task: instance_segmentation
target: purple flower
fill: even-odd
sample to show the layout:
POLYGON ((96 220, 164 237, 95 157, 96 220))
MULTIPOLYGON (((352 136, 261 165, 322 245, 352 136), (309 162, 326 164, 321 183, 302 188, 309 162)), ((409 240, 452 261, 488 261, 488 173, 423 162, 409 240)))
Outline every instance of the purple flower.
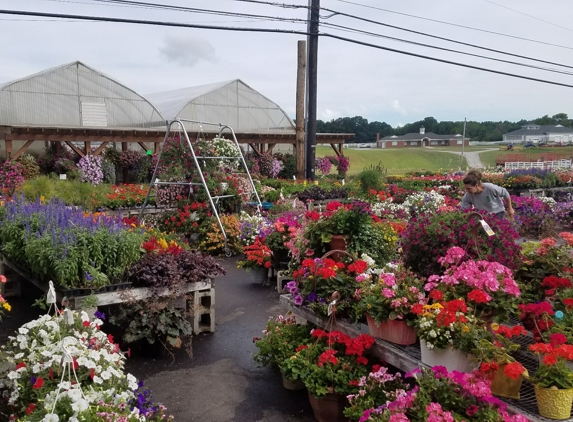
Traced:
POLYGON ((104 320, 104 322, 106 318, 105 313, 99 311, 95 311, 94 314, 94 316, 98 319, 104 320))
POLYGON ((303 297, 301 295, 297 295, 294 297, 294 301, 295 305, 299 306, 302 305, 303 301, 303 297))

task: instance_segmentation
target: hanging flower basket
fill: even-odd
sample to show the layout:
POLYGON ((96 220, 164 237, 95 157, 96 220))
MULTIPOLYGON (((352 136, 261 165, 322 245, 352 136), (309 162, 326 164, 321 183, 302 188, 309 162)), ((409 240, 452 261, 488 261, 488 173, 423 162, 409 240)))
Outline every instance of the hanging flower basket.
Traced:
POLYGON ((504 364, 499 366, 499 368, 492 382, 491 386, 492 394, 499 397, 509 398, 511 399, 520 400, 520 391, 523 379, 523 376, 519 376, 519 378, 515 379, 510 378, 505 374, 504 369, 506 365, 504 364))

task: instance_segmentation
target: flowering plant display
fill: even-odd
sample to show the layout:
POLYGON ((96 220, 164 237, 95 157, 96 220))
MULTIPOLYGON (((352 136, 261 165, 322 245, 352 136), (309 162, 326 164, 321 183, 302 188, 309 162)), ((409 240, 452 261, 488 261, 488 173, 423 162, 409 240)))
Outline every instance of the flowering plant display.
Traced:
POLYGON ((533 337, 536 341, 540 341, 544 333, 550 329, 555 324, 552 317, 556 314, 552 306, 548 301, 542 301, 542 302, 526 304, 521 304, 517 307, 520 312, 519 317, 526 329, 532 332, 533 337))
POLYGON ((2 193, 7 195, 12 196, 16 188, 21 185, 24 181, 24 169, 22 165, 16 161, 7 160, 0 165, 0 189, 2 193))
POLYGON ((473 421, 480 422, 484 421, 499 422, 530 422, 527 418, 519 414, 509 415, 506 410, 507 406, 504 402, 492 396, 488 381, 475 374, 464 373, 456 371, 448 372, 445 367, 437 366, 430 369, 416 370, 417 378, 417 385, 407 392, 401 392, 396 400, 365 411, 359 422, 436 422, 473 421))
POLYGON ((167 211, 161 214, 161 218, 159 219, 158 226, 162 231, 179 233, 186 236, 196 233, 197 235, 200 231, 200 225, 212 214, 209 210, 209 205, 205 202, 196 202, 186 203, 180 200, 177 209, 172 211, 167 211))
MULTIPOLYGON (((262 336, 253 338, 255 345, 259 350, 253 357, 256 362, 261 366, 265 366, 269 365, 281 367, 284 361, 288 359, 296 353, 296 349, 302 344, 306 344, 311 339, 310 335, 311 329, 309 325, 298 324, 294 316, 287 316, 279 315, 275 317, 270 317, 262 336)), ((288 379, 295 379, 293 374, 288 373, 287 368, 283 368, 287 371, 283 371, 288 379)))
MULTIPOLYGON (((5 298, 0 295, 0 321, 2 320, 5 311, 11 311, 11 306, 5 298)), ((5 283, 7 282, 7 278, 3 275, 0 275, 0 283, 6 284, 5 283)))
POLYGON ((546 202, 541 199, 532 196, 528 197, 520 197, 512 196, 511 198, 513 207, 515 211, 514 221, 517 223, 517 230, 521 236, 525 236, 538 238, 552 234, 555 230, 556 222, 551 206, 546 202))
POLYGON ((126 151, 121 151, 118 156, 117 160, 117 164, 119 168, 129 170, 137 170, 143 158, 143 154, 138 151, 128 150, 126 151))
POLYGON ((467 259, 468 255, 461 247, 451 247, 444 256, 439 258, 438 262, 446 268, 442 276, 434 275, 429 277, 424 289, 440 301, 443 297, 447 300, 462 298, 467 300, 478 315, 487 317, 492 316, 501 321, 507 321, 512 312, 517 306, 516 300, 520 295, 520 290, 511 270, 500 263, 481 260, 477 261, 467 259))
POLYGON ((270 268, 272 265, 272 256, 270 248, 264 244, 261 238, 257 236, 254 241, 252 245, 248 245, 243 248, 245 255, 245 259, 238 262, 237 268, 241 268, 251 269, 254 268, 270 268))
POLYGON ((426 296, 423 288, 425 279, 418 277, 401 263, 391 267, 386 267, 382 273, 375 275, 371 279, 367 279, 360 283, 361 287, 357 290, 356 294, 359 298, 357 309, 358 314, 369 314, 376 322, 383 322, 389 320, 401 320, 406 322, 410 325, 414 325, 423 306, 427 304, 426 296))
POLYGON ((240 238, 244 246, 252 245, 256 241, 257 237, 260 239, 265 239, 267 235, 271 230, 272 225, 271 221, 258 213, 249 214, 242 210, 239 216, 239 228, 241 232, 240 238))
POLYGON ((317 328, 311 332, 311 341, 298 347, 295 354, 285 361, 283 365, 296 377, 302 380, 310 393, 317 397, 321 397, 330 392, 342 394, 356 394, 360 379, 369 373, 368 367, 369 361, 363 354, 376 342, 373 338, 366 334, 362 334, 357 337, 353 338, 339 331, 328 332, 317 328))
POLYGON ((430 305, 424 305, 420 311, 420 317, 417 323, 419 338, 425 341, 427 349, 444 349, 448 347, 468 353, 477 347, 478 343, 483 339, 488 339, 492 336, 485 327, 485 324, 468 312, 468 307, 463 299, 456 299, 448 302, 437 302, 430 305))
POLYGON ((442 265, 437 261, 439 257, 445 256, 448 249, 454 246, 467 245, 466 250, 469 258, 497 262, 515 271, 521 267, 521 248, 515 241, 520 235, 513 229, 509 220, 501 219, 483 212, 481 216, 494 231, 495 236, 489 236, 481 229, 474 235, 470 235, 470 230, 478 223, 477 219, 468 218, 469 214, 461 211, 420 215, 410 220, 406 229, 402 232, 400 245, 402 249, 404 263, 418 274, 427 277, 442 272, 442 265))
POLYGON ((81 181, 91 183, 92 185, 96 185, 102 182, 104 177, 102 169, 102 157, 100 156, 86 155, 81 158, 77 164, 80 174, 81 181))
POLYGON ((514 337, 525 336, 529 335, 521 325, 517 325, 512 327, 500 325, 493 323, 491 328, 494 333, 493 341, 486 339, 480 340, 472 352, 475 359, 480 363, 479 372, 488 378, 493 379, 501 367, 506 376, 512 379, 517 379, 522 375, 528 375, 527 371, 522 364, 516 361, 511 354, 520 349, 520 345, 510 340, 514 337))
POLYGON ((164 407, 150 407, 140 408, 137 393, 139 387, 136 378, 124 372, 125 357, 111 336, 98 330, 104 321, 97 318, 91 322, 85 312, 66 311, 63 315, 45 315, 20 327, 15 337, 11 336, 3 351, 5 358, 11 365, 0 374, 0 388, 7 399, 12 419, 36 421, 81 420, 95 420, 95 408, 114 415, 122 415, 127 421, 166 420, 164 407))
POLYGON ((337 316, 348 316, 356 319, 356 301, 354 297, 356 290, 361 287, 361 282, 370 276, 365 274, 370 265, 364 260, 358 260, 349 264, 338 262, 330 258, 307 258, 302 261, 300 268, 293 271, 294 280, 286 284, 286 289, 292 294, 295 305, 307 305, 320 316, 328 316, 328 308, 334 292, 338 292, 339 297, 336 304, 337 316))
POLYGON ((446 197, 434 190, 431 190, 427 192, 419 192, 409 195, 403 203, 402 206, 407 209, 412 217, 421 214, 430 213, 434 213, 446 205, 446 197))
POLYGON ((561 232, 558 239, 551 237, 545 238, 540 241, 527 241, 522 244, 523 264, 523 271, 534 275, 541 279, 548 275, 562 275, 566 268, 573 268, 573 234, 566 232, 561 232))
MULTIPOLYGON (((148 186, 137 184, 123 184, 121 185, 112 185, 109 192, 105 194, 105 199, 102 204, 104 206, 109 209, 126 208, 142 205, 147 194, 148 186)), ((154 198, 150 198, 150 203, 154 204, 154 198)))
MULTIPOLYGON (((211 216, 207 218, 205 222, 200 227, 198 248, 202 251, 215 255, 225 253, 225 247, 224 238, 216 218, 211 216)), ((240 241, 239 219, 234 215, 230 214, 222 214, 218 216, 224 228, 227 239, 227 245, 232 253, 239 253, 243 250, 240 241)))
POLYGON ((271 229, 265 237, 264 242, 272 251, 275 264, 279 264, 281 260, 288 261, 288 254, 289 250, 286 245, 291 239, 295 237, 301 226, 301 219, 295 212, 285 212, 280 215, 273 221, 271 229))
POLYGON ((398 372, 394 374, 390 373, 386 367, 375 364, 368 376, 361 377, 358 383, 359 391, 355 394, 348 394, 349 406, 345 408, 344 414, 352 420, 356 421, 360 419, 366 410, 377 407, 381 403, 391 402, 402 396, 410 389, 410 385, 404 382, 400 373, 398 372))
POLYGON ((36 159, 34 156, 26 152, 17 159, 15 161, 22 165, 22 175, 25 180, 29 180, 39 176, 40 172, 40 168, 36 159))
POLYGON ((331 160, 327 157, 321 157, 316 159, 316 169, 322 173, 324 175, 329 174, 331 170, 332 166, 332 164, 331 160))
POLYGON ((555 346, 545 343, 537 343, 529 346, 530 350, 541 357, 539 369, 530 377, 530 381, 539 387, 546 388, 569 389, 573 388, 573 372, 566 362, 573 360, 573 345, 562 344, 555 346))

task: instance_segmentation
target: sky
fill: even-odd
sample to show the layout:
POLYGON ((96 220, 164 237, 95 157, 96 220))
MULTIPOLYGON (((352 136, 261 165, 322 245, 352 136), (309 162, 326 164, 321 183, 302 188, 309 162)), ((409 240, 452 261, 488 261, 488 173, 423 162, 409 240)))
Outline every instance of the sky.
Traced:
MULTIPOLYGON (((297 69, 297 41, 306 39, 306 35, 171 27, 33 17, 0 14, 0 84, 50 68, 78 60, 114 78, 142 95, 238 78, 276 103, 294 119, 297 69)), ((573 11, 573 1, 566 0, 321 0, 320 32, 391 49, 533 78, 573 85, 573 27, 568 24, 573 11), (389 25, 526 57, 520 58, 392 28, 380 24, 389 25), (445 51, 444 48, 566 72, 558 73, 445 51), (413 45, 402 40, 432 45, 442 49, 413 45)), ((395 127, 431 116, 438 120, 513 121, 563 113, 573 117, 572 102, 573 88, 520 79, 420 58, 324 36, 319 38, 317 117, 326 121, 342 117, 362 116, 370 121, 385 122, 395 127)), ((227 27, 279 29, 306 32, 309 0, 137 0, 148 3, 230 12, 231 16, 135 6, 112 0, 1 0, 0 9, 109 17, 227 27), (235 13, 281 18, 277 20, 235 16, 235 13), (303 7, 278 7, 283 4, 303 7)))

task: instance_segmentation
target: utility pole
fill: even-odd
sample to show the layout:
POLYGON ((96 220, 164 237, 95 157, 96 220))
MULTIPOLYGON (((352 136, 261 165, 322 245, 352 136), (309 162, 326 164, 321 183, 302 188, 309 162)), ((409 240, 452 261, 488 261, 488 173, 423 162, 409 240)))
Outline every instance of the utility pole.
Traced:
POLYGON ((463 166, 464 152, 465 142, 466 124, 466 118, 464 118, 464 122, 462 138, 462 152, 460 158, 461 161, 460 165, 463 166))
POLYGON ((309 0, 308 47, 307 87, 306 124, 305 142, 306 148, 306 178, 314 181, 315 177, 316 134, 317 126, 317 75, 318 53, 318 40, 319 20, 320 0, 309 0))
POLYGON ((295 140, 296 168, 296 178, 302 181, 305 177, 305 122, 305 89, 306 57, 306 41, 298 41, 297 79, 296 92, 296 136, 295 140))

